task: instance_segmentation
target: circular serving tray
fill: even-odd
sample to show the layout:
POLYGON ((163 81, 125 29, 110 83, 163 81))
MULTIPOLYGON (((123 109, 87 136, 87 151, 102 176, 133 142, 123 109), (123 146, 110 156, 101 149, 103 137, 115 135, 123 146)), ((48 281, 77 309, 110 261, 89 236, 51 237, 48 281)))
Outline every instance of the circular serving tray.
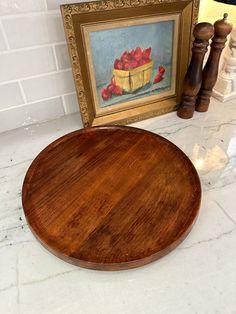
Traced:
POLYGON ((38 155, 31 165, 26 175, 23 187, 23 205, 27 221, 36 238, 52 253, 66 261, 83 267, 104 270, 115 270, 132 268, 146 264, 159 258, 171 251, 185 238, 190 231, 197 216, 200 205, 201 193, 200 181, 197 172, 189 159, 182 151, 169 141, 153 133, 135 128, 119 126, 105 126, 83 129, 66 135, 53 142, 38 155))

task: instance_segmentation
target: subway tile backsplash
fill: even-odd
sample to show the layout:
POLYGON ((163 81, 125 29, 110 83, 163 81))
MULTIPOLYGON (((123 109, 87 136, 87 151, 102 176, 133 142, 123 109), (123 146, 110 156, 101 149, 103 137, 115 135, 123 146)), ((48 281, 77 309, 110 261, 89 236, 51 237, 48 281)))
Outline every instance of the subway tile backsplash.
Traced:
POLYGON ((70 62, 68 53, 68 49, 66 44, 60 44, 55 46, 55 50, 58 63, 59 70, 60 69, 66 69, 70 67, 70 62))
POLYGON ((71 94, 69 94, 64 96, 65 109, 65 113, 68 114, 70 114, 76 112, 78 107, 78 103, 77 98, 75 93, 71 94))
POLYGON ((14 82, 10 83, 0 84, 0 120, 2 123, 1 118, 1 110, 3 110, 7 109, 8 110, 12 108, 10 107, 13 107, 24 104, 24 103, 22 95, 19 84, 18 82, 14 82))
POLYGON ((0 57, 0 82, 8 81, 11 80, 15 80, 27 77, 40 74, 47 72, 56 71, 56 65, 53 53, 53 47, 42 47, 23 51, 22 50, 3 54, 0 57))
POLYGON ((14 49, 49 44, 51 43, 65 41, 65 37, 63 27, 62 19, 60 13, 47 13, 29 14, 22 16, 20 15, 7 18, 3 18, 2 23, 6 33, 10 48, 14 49))
POLYGON ((14 110, 5 110, 0 113, 1 117, 0 132, 2 132, 24 126, 26 129, 28 125, 36 123, 40 121, 46 121, 46 120, 58 118, 64 115, 64 110, 61 97, 55 97, 55 98, 21 106, 16 107, 14 110))
POLYGON ((10 15, 20 13, 36 11, 42 11, 46 9, 45 1, 43 0, 1 0, 0 3, 0 15, 10 15))
POLYGON ((73 92, 75 88, 71 70, 66 71, 58 72, 28 79, 22 81, 22 86, 25 93, 26 99, 30 102, 38 100, 42 98, 48 98, 55 97, 58 95, 67 94, 73 92))
POLYGON ((62 1, 54 0, 1 0, 0 3, 0 132, 56 118, 66 114, 70 114, 79 110, 67 47, 64 33, 63 24, 60 11, 60 4, 76 2, 67 0, 62 1))

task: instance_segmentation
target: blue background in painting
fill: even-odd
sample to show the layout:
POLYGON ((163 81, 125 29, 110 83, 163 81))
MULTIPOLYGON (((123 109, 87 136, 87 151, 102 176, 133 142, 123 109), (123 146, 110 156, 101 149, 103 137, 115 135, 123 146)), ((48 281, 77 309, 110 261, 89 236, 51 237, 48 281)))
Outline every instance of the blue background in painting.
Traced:
MULTIPOLYGON (((173 39, 174 21, 163 21, 165 22, 160 22, 149 24, 134 26, 90 32, 90 42, 92 54, 93 64, 95 75, 96 85, 99 93, 102 87, 110 82, 115 59, 120 57, 125 50, 131 50, 140 47, 143 49, 151 47, 152 48, 151 59, 153 59, 155 63, 155 72, 157 66, 161 64, 169 68, 171 67, 172 57, 172 45, 173 39)), ((170 86, 171 75, 168 75, 168 82, 166 81, 166 85, 170 86)), ((102 107, 106 105, 101 103, 102 107)))

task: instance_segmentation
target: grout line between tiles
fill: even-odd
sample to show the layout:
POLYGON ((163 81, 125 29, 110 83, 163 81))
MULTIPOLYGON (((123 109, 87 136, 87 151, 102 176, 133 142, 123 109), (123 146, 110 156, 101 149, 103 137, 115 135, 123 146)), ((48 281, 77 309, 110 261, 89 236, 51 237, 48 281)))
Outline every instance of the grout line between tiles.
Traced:
POLYGON ((44 2, 44 6, 46 11, 49 11, 47 3, 47 0, 42 1, 44 2))
MULTIPOLYGON (((43 102, 45 101, 54 99, 71 95, 76 95, 76 92, 68 92, 70 93, 66 93, 62 94, 49 97, 39 99, 34 101, 28 102, 27 101, 23 104, 19 105, 6 108, 2 109, 0 109, 0 112, 8 111, 12 109, 23 107, 29 105, 31 105, 35 103, 43 102)), ((63 106, 64 108, 64 105, 63 106)))
POLYGON ((29 17, 27 16, 33 17, 43 15, 53 15, 57 14, 58 16, 62 15, 60 13, 60 9, 56 9, 58 10, 47 10, 35 11, 23 12, 7 15, 1 16, 1 19, 4 20, 9 20, 19 18, 29 17))
POLYGON ((0 109, 0 113, 5 111, 9 111, 13 109, 24 107, 30 105, 34 105, 32 104, 43 102, 49 100, 56 99, 56 98, 60 99, 61 95, 57 95, 55 96, 49 97, 36 100, 37 101, 27 102, 24 104, 19 105, 10 107, 4 109, 0 109))
POLYGON ((53 45, 57 46, 56 45, 66 44, 66 41, 57 41, 59 42, 55 42, 44 44, 35 45, 31 46, 28 46, 20 48, 10 48, 9 50, 0 52, 0 56, 6 54, 12 53, 25 51, 37 49, 48 47, 52 47, 53 45))
POLYGON ((27 102, 27 101, 25 93, 22 85, 20 79, 18 82, 21 93, 24 103, 25 105, 27 102))
POLYGON ((57 71, 61 69, 59 69, 58 59, 56 53, 55 45, 53 45, 52 48, 53 54, 55 61, 57 71))
POLYGON ((11 80, 5 81, 0 83, 0 86, 3 85, 7 84, 12 83, 18 82, 20 79, 21 83, 22 81, 26 81, 31 79, 38 78, 46 76, 53 75, 59 73, 67 72, 71 71, 71 68, 67 68, 69 69, 64 69, 48 72, 43 73, 30 76, 25 77, 23 78, 11 80))
POLYGON ((9 51, 10 50, 10 46, 8 41, 6 33, 3 25, 1 19, 0 20, 0 29, 2 32, 5 44, 6 44, 7 51, 9 51))
POLYGON ((61 98, 62 98, 62 102, 64 111, 64 114, 67 115, 68 114, 65 101, 65 95, 62 95, 61 98))

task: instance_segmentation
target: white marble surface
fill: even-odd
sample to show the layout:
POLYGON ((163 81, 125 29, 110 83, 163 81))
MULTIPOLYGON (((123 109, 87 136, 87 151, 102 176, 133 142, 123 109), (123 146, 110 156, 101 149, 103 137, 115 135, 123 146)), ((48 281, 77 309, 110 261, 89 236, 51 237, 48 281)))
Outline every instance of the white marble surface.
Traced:
POLYGON ((67 116, 55 121, 0 134, 0 313, 15 313, 112 314, 170 314, 174 313, 187 314, 236 314, 236 102, 220 103, 213 100, 208 113, 195 113, 194 118, 189 120, 180 120, 174 113, 140 122, 132 125, 150 130, 167 138, 179 146, 193 161, 200 175, 203 193, 200 215, 192 231, 185 241, 173 252, 156 262, 134 270, 115 272, 102 272, 83 269, 68 264, 55 257, 43 248, 32 235, 25 221, 21 203, 21 189, 24 176, 33 158, 48 144, 59 137, 82 126, 78 115, 67 116))

